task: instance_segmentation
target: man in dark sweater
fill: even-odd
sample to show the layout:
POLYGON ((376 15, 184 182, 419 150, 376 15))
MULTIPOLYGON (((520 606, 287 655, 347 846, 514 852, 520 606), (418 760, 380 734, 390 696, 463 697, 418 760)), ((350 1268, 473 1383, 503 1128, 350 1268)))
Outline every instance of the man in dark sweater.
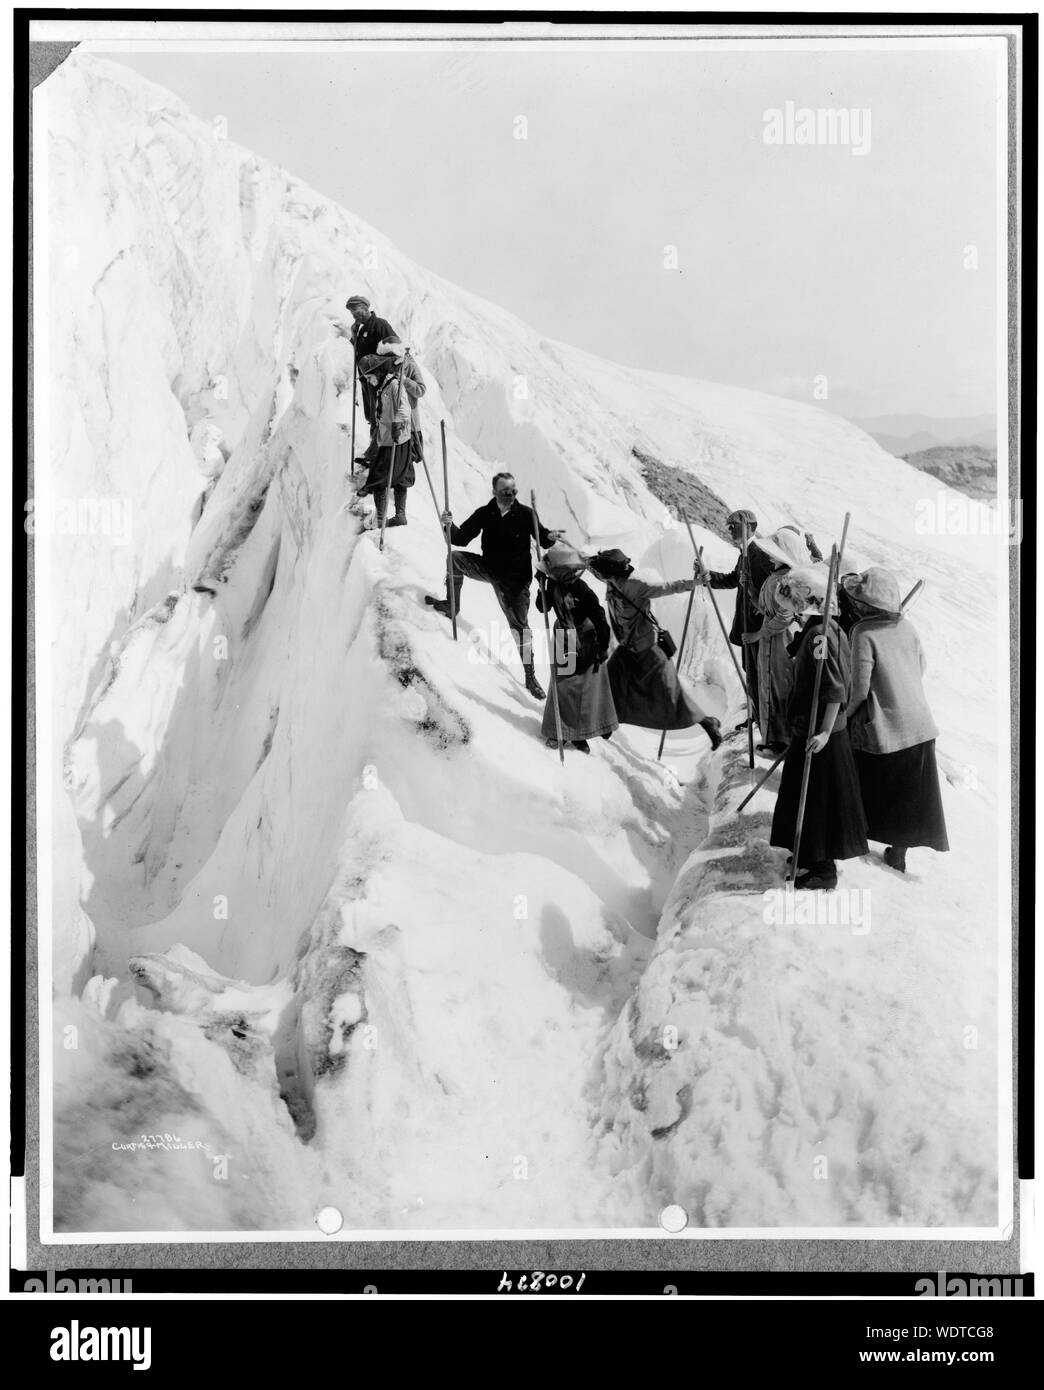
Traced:
POLYGON ((713 589, 737 589, 733 620, 729 633, 729 642, 742 649, 743 667, 750 695, 752 717, 756 725, 758 720, 757 648, 741 641, 743 632, 757 632, 764 618, 757 606, 757 598, 762 584, 774 566, 758 549, 755 539, 757 519, 749 508, 731 512, 726 521, 732 540, 740 549, 734 570, 725 572, 707 572, 706 583, 713 589), (748 574, 744 573, 743 544, 746 540, 748 574))
MULTIPOLYGON (((461 588, 465 577, 491 584, 519 650, 527 690, 538 699, 545 699, 545 693, 535 676, 528 616, 532 577, 531 545, 534 538, 534 520, 532 510, 517 500, 517 488, 513 475, 498 472, 493 479, 493 498, 475 511, 458 527, 447 510, 441 517, 443 526, 448 527, 451 543, 465 546, 481 534, 481 556, 462 550, 452 551, 455 608, 459 612, 461 588)), ((539 526, 539 545, 545 550, 565 533, 539 526)), ((448 588, 445 600, 428 597, 426 601, 445 617, 451 613, 448 588)))
MULTIPOLYGON (((384 342, 400 342, 399 337, 387 321, 377 316, 370 306, 370 302, 363 296, 353 296, 346 301, 346 307, 352 314, 354 321, 351 332, 355 363, 359 363, 364 357, 376 353, 379 345, 384 342)), ((362 398, 364 416, 371 429, 371 438, 365 454, 356 458, 355 463, 369 464, 376 457, 377 449, 375 434, 376 402, 376 389, 364 378, 358 377, 362 398)))

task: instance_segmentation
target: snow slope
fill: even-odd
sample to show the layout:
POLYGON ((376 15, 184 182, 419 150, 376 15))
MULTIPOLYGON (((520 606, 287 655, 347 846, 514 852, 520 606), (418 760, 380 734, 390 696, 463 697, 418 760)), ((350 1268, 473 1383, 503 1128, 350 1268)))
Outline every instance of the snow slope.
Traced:
MULTIPOLYGON (((336 1204, 352 1232, 649 1228, 667 1201, 685 1204, 693 1226, 990 1226, 997 1215, 997 820, 1008 796, 995 664, 1004 545, 916 531, 926 480, 839 417, 751 392, 626 370, 557 343, 406 260, 374 229, 198 122, 172 97, 116 65, 78 52, 36 92, 48 137, 47 346, 37 376, 48 383, 36 517, 50 643, 40 646, 54 769, 49 918, 55 1036, 80 1040, 55 1052, 54 1217, 56 1231, 313 1229, 318 1206, 336 1204), (459 642, 421 597, 440 590, 446 554, 424 476, 381 554, 348 477, 351 357, 342 302, 360 288, 413 346, 429 386, 421 406, 430 461, 445 419, 457 518, 485 500, 496 467, 513 468, 547 521, 582 546, 617 545, 668 578, 691 570, 689 536, 646 489, 631 448, 693 470, 732 505, 752 505, 769 528, 793 518, 827 544, 851 509, 850 559, 929 580, 915 617, 928 653, 953 854, 914 853, 906 880, 872 857, 845 865, 843 884, 873 904, 869 931, 767 922, 781 855, 767 847, 768 793, 736 815, 747 777, 736 738, 711 758, 701 730, 672 735, 658 764, 654 736, 630 729, 562 767, 539 738, 540 709, 526 693, 491 594, 466 584, 459 642), (113 1148, 159 1132, 196 1147, 113 1148)), ((698 596, 682 668, 717 714, 739 717, 740 691, 708 601, 698 596)), ((711 567, 732 567, 731 548, 697 529, 711 567)), ((688 600, 679 595, 657 609, 679 637, 688 600)))

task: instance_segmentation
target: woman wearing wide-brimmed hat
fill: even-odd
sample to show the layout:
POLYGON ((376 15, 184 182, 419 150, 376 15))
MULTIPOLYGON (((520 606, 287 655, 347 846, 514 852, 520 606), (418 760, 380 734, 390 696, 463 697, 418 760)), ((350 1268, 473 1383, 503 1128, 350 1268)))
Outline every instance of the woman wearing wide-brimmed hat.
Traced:
POLYGON ((383 520, 390 480, 396 512, 387 526, 407 525, 406 510, 407 490, 415 484, 416 476, 414 464, 421 460, 423 445, 417 401, 427 390, 419 367, 402 344, 382 344, 380 348, 388 350, 365 356, 358 363, 359 378, 370 386, 374 395, 376 453, 365 482, 358 490, 358 496, 374 495, 378 524, 383 520))
POLYGON ((660 628, 651 612, 652 599, 691 590, 695 580, 691 578, 657 585, 632 577, 633 564, 621 550, 612 549, 600 552, 588 560, 588 569, 607 585, 607 601, 613 632, 619 644, 608 661, 608 674, 619 723, 664 731, 683 729, 698 724, 705 730, 714 749, 721 743, 720 722, 702 710, 692 691, 681 683, 674 666, 659 644, 660 628))
POLYGON ((925 846, 943 853, 949 849, 935 755, 935 741, 938 732, 923 692, 924 654, 915 628, 902 615, 898 580, 891 571, 878 567, 842 578, 842 587, 858 619, 851 632, 852 688, 849 724, 870 839, 885 843, 884 862, 897 871, 906 871, 906 849, 925 846))
MULTIPOLYGON (((548 609, 555 614, 552 665, 563 739, 581 752, 590 753, 588 737, 610 737, 618 725, 607 669, 610 628, 598 599, 581 577, 587 564, 580 553, 560 540, 550 547, 537 567, 546 575, 546 582, 536 601, 539 612, 545 611, 543 598, 546 593, 548 609)), ((549 692, 545 706, 541 730, 549 746, 557 746, 558 732, 555 717, 553 695, 549 692)))
POLYGON ((868 851, 860 788, 847 727, 846 707, 850 698, 851 673, 849 643, 833 614, 825 635, 822 621, 828 578, 826 566, 809 565, 792 569, 781 581, 779 598, 804 619, 804 626, 788 647, 795 668, 787 709, 788 745, 771 828, 770 843, 793 851, 806 751, 812 751, 798 865, 795 888, 832 889, 838 884, 836 860, 856 857, 868 851), (823 668, 817 709, 811 710, 816 668, 821 660, 823 668))
POLYGON ((793 664, 787 652, 787 645, 794 628, 795 614, 792 605, 779 598, 779 587, 788 569, 809 565, 809 553, 805 541, 795 527, 783 526, 767 537, 757 538, 757 548, 765 563, 775 567, 762 584, 756 605, 763 616, 758 630, 744 634, 744 642, 757 643, 758 710, 761 739, 758 752, 774 755, 782 751, 788 743, 787 706, 793 684, 793 664))

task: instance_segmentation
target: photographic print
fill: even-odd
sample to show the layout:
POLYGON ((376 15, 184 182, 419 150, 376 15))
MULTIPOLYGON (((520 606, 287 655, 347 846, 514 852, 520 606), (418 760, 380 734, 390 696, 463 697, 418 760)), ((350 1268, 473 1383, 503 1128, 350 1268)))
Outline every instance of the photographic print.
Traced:
POLYGON ((41 1232, 44 1242, 641 1238, 1007 1239, 1014 1219, 1012 972, 1014 569, 1023 530, 1018 479, 1018 326, 1013 316, 1017 36, 987 29, 465 24, 214 26, 108 20, 58 47, 32 87, 33 566, 41 1232))

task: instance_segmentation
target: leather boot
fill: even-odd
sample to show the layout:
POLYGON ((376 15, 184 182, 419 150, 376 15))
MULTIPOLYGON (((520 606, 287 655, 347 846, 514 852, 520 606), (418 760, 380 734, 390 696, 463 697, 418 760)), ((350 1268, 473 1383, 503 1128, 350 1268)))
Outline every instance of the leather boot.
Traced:
POLYGON ((711 744, 712 751, 716 749, 722 742, 722 736, 720 730, 720 722, 717 718, 709 717, 700 721, 700 726, 706 732, 711 744))

